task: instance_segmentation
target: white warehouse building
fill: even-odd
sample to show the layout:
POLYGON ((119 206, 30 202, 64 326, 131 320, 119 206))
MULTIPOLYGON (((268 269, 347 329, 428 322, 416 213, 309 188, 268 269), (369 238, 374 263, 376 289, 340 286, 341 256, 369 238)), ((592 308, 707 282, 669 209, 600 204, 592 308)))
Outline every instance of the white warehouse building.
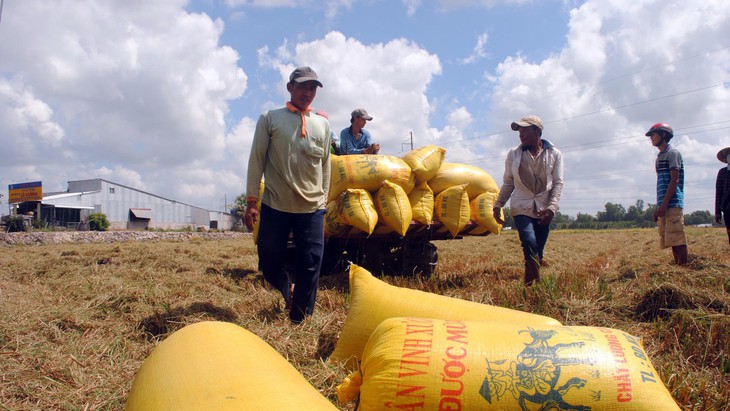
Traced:
MULTIPOLYGON (((68 181, 68 189, 63 192, 55 192, 43 193, 43 198, 40 204, 40 219, 47 224, 72 228, 81 227, 90 213, 103 213, 111 224, 110 229, 210 229, 229 230, 233 229, 236 218, 230 213, 205 209, 162 197, 103 179, 68 181)), ((19 203, 18 213, 38 210, 38 202, 19 203)))

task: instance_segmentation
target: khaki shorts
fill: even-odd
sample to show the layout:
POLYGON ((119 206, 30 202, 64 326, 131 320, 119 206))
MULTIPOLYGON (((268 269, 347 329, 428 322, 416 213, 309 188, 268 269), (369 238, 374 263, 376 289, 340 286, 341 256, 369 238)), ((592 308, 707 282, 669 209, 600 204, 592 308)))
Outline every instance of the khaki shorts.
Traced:
POLYGON ((684 227, 683 210, 680 208, 670 208, 666 210, 665 217, 659 217, 658 222, 658 227, 660 238, 660 248, 666 248, 676 246, 687 245, 686 238, 684 231, 684 227))

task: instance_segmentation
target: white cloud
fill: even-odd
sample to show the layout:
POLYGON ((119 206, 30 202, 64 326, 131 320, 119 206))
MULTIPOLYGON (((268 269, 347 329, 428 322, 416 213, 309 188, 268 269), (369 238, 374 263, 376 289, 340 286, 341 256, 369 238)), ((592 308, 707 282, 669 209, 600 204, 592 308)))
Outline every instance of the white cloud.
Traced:
POLYGON ((471 55, 467 57, 462 60, 462 64, 472 64, 482 59, 487 56, 485 49, 488 39, 488 33, 483 33, 478 36, 477 41, 474 47, 471 55))
MULTIPOLYGON (((728 78, 728 65, 715 62, 727 62, 730 54, 723 41, 730 36, 730 2, 711 1, 698 5, 683 2, 633 1, 616 0, 612 1, 588 1, 572 11, 566 47, 559 53, 539 62, 530 61, 528 56, 520 55, 505 59, 489 77, 493 80, 491 117, 497 122, 532 114, 540 115, 546 123, 545 134, 560 146, 566 147, 566 193, 563 207, 575 213, 585 202, 586 197, 605 197, 607 202, 634 204, 630 196, 651 193, 645 200, 653 202, 655 178, 652 164, 657 152, 642 135, 651 124, 662 121, 672 124, 680 135, 683 128, 700 125, 696 132, 710 124, 728 120, 730 93, 720 84, 728 78), (624 182, 611 193, 601 191, 601 178, 617 176, 624 182), (600 143, 615 140, 615 144, 600 143)), ((692 209, 712 209, 714 182, 705 179, 717 165, 710 154, 729 140, 718 132, 708 132, 697 138, 686 136, 676 138, 672 143, 684 153, 687 172, 687 208, 692 209)))
POLYGON ((285 90, 285 82, 293 68, 300 65, 309 65, 315 69, 324 86, 319 92, 312 106, 329 111, 331 125, 337 134, 342 129, 349 126, 350 114, 354 108, 364 107, 374 119, 367 126, 376 141, 380 143, 382 152, 397 153, 405 151, 403 144, 409 139, 410 130, 421 139, 429 138, 428 119, 430 108, 426 94, 427 88, 433 77, 441 73, 439 58, 406 39, 396 39, 386 43, 366 44, 337 32, 330 32, 322 39, 299 44, 292 50, 260 55, 261 61, 280 72, 281 79, 279 89, 283 100, 288 97, 285 90))
MULTIPOLYGON (((4 147, 0 184, 42 179, 50 191, 64 189, 67 180, 102 177, 195 205, 209 206, 222 201, 223 193, 241 194, 256 116, 262 110, 282 106, 287 97, 284 84, 291 70, 297 65, 312 65, 326 86, 318 92, 314 107, 327 109, 334 131, 347 127, 352 109, 364 106, 375 118, 367 126, 386 154, 404 153, 412 131, 416 147, 432 143, 446 147, 448 161, 462 161, 481 166, 496 177, 502 174, 505 151, 518 143, 508 123, 528 113, 539 114, 546 122, 545 135, 565 151, 567 181, 562 209, 570 214, 610 201, 630 205, 638 198, 653 202, 655 150, 642 135, 653 122, 667 121, 677 129, 676 146, 683 152, 687 165, 688 209, 712 208, 717 149, 728 146, 730 49, 723 42, 730 37, 730 1, 710 0, 697 4, 675 0, 587 0, 571 10, 564 44, 551 47, 554 53, 522 48, 495 66, 486 66, 487 45, 504 34, 473 27, 466 33, 479 33, 467 66, 443 65, 443 60, 458 61, 454 55, 435 55, 424 33, 405 33, 377 41, 331 18, 326 27, 344 27, 314 38, 307 29, 312 15, 298 13, 306 6, 331 15, 366 3, 355 0, 312 2, 227 0, 228 11, 252 17, 278 6, 292 28, 273 35, 245 25, 248 19, 226 20, 184 10, 191 7, 215 9, 221 2, 192 3, 185 0, 129 1, 28 0, 5 3, 0 35, 14 40, 0 43, 0 136, 13 143, 4 147), (221 44, 225 29, 242 36, 261 36, 237 50, 221 44), (452 77, 470 72, 485 63, 483 79, 476 76, 469 85, 452 77), (228 105, 245 107, 233 116, 228 105)), ((400 3, 376 2, 386 13, 395 10, 415 16, 421 11, 437 12, 448 29, 457 23, 448 19, 451 10, 466 7, 504 7, 507 12, 519 12, 520 1, 439 1, 404 0, 400 3)))
MULTIPOLYGON (((77 167, 100 165, 106 168, 93 167, 109 179, 139 183, 161 194, 171 195, 182 176, 171 173, 160 173, 160 179, 150 180, 150 174, 162 169, 177 170, 194 163, 214 164, 224 159, 226 126, 224 118, 228 110, 228 102, 241 96, 246 89, 247 77, 237 65, 238 53, 230 47, 218 45, 224 27, 221 20, 214 20, 204 14, 191 14, 180 9, 187 3, 181 0, 123 3, 107 0, 81 2, 62 0, 50 3, 38 0, 7 3, 1 29, 23 41, 0 43, 0 86, 0 113, 14 112, 17 119, 28 119, 31 125, 18 124, 5 133, 18 141, 33 141, 32 147, 18 160, 38 168, 38 158, 51 148, 70 154, 63 160, 70 171, 77 167), (9 78, 7 73, 21 73, 9 78)), ((95 178, 89 169, 81 178, 95 178)))

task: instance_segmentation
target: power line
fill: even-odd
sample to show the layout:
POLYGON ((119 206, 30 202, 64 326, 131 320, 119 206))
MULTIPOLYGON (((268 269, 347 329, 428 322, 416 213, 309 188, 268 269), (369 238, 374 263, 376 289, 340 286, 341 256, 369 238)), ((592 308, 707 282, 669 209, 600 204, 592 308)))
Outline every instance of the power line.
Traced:
MULTIPOLYGON (((636 102, 620 106, 611 107, 593 112, 586 113, 571 117, 545 122, 545 124, 554 123, 578 118, 610 111, 617 110, 638 105, 670 98, 691 93, 702 91, 718 87, 728 87, 729 82, 724 82, 695 89, 682 91, 677 93, 636 102)), ((641 73, 655 70, 663 68, 669 65, 690 60, 699 57, 708 56, 725 50, 730 49, 730 46, 725 46, 717 49, 703 52, 647 67, 647 68, 597 82, 590 86, 578 88, 577 90, 597 88, 598 85, 605 83, 636 75, 641 73)), ((469 140, 485 138, 507 133, 510 131, 504 130, 483 135, 444 142, 443 145, 469 140)), ((553 98, 568 92, 564 92, 550 95, 540 99, 531 101, 534 102, 553 98)))
MULTIPOLYGON (((619 137, 611 139, 602 139, 598 141, 593 141, 580 144, 564 146, 559 147, 562 153, 591 150, 614 146, 620 142, 644 141, 646 136, 639 136, 619 137)), ((474 158, 466 160, 460 160, 459 162, 471 164, 482 163, 504 162, 504 156, 496 156, 474 158)), ((717 122, 707 123, 677 128, 675 128, 676 131, 689 130, 704 127, 730 123, 730 119, 717 122)), ((693 134, 696 134, 715 131, 730 129, 730 125, 725 127, 718 127, 709 129, 692 131, 693 134)))

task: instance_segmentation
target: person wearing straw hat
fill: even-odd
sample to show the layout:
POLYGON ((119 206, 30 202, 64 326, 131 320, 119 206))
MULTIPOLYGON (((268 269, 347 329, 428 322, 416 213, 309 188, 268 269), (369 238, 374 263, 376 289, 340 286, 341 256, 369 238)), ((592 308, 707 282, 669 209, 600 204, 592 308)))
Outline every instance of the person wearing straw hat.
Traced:
POLYGON ((715 221, 720 224, 724 216, 724 220, 729 242, 730 245, 730 147, 726 147, 718 152, 717 155, 718 160, 728 165, 721 168, 718 172, 716 183, 715 210, 715 221))
POLYGON ((669 143, 673 136, 673 128, 665 123, 655 123, 645 134, 659 151, 655 163, 655 168, 657 175, 657 203, 653 221, 658 222, 658 227, 660 238, 660 248, 672 248, 674 258, 677 265, 686 265, 688 261, 688 252, 686 236, 684 230, 683 206, 684 192, 684 167, 681 153, 669 143))
POLYGON ((324 216, 330 181, 330 127, 327 118, 313 114, 310 106, 322 84, 311 67, 299 67, 292 72, 286 85, 290 98, 285 107, 265 112, 259 117, 254 134, 248 165, 246 188, 247 209, 245 216, 246 227, 253 230, 255 220, 259 220, 259 231, 257 245, 259 265, 265 279, 283 295, 291 322, 297 324, 313 313, 324 247, 324 216), (296 248, 294 277, 296 281, 296 287, 285 270, 282 256, 286 255, 290 233, 296 248), (265 179, 264 191, 260 192, 262 175, 265 179), (256 205, 261 198, 261 211, 256 205))

